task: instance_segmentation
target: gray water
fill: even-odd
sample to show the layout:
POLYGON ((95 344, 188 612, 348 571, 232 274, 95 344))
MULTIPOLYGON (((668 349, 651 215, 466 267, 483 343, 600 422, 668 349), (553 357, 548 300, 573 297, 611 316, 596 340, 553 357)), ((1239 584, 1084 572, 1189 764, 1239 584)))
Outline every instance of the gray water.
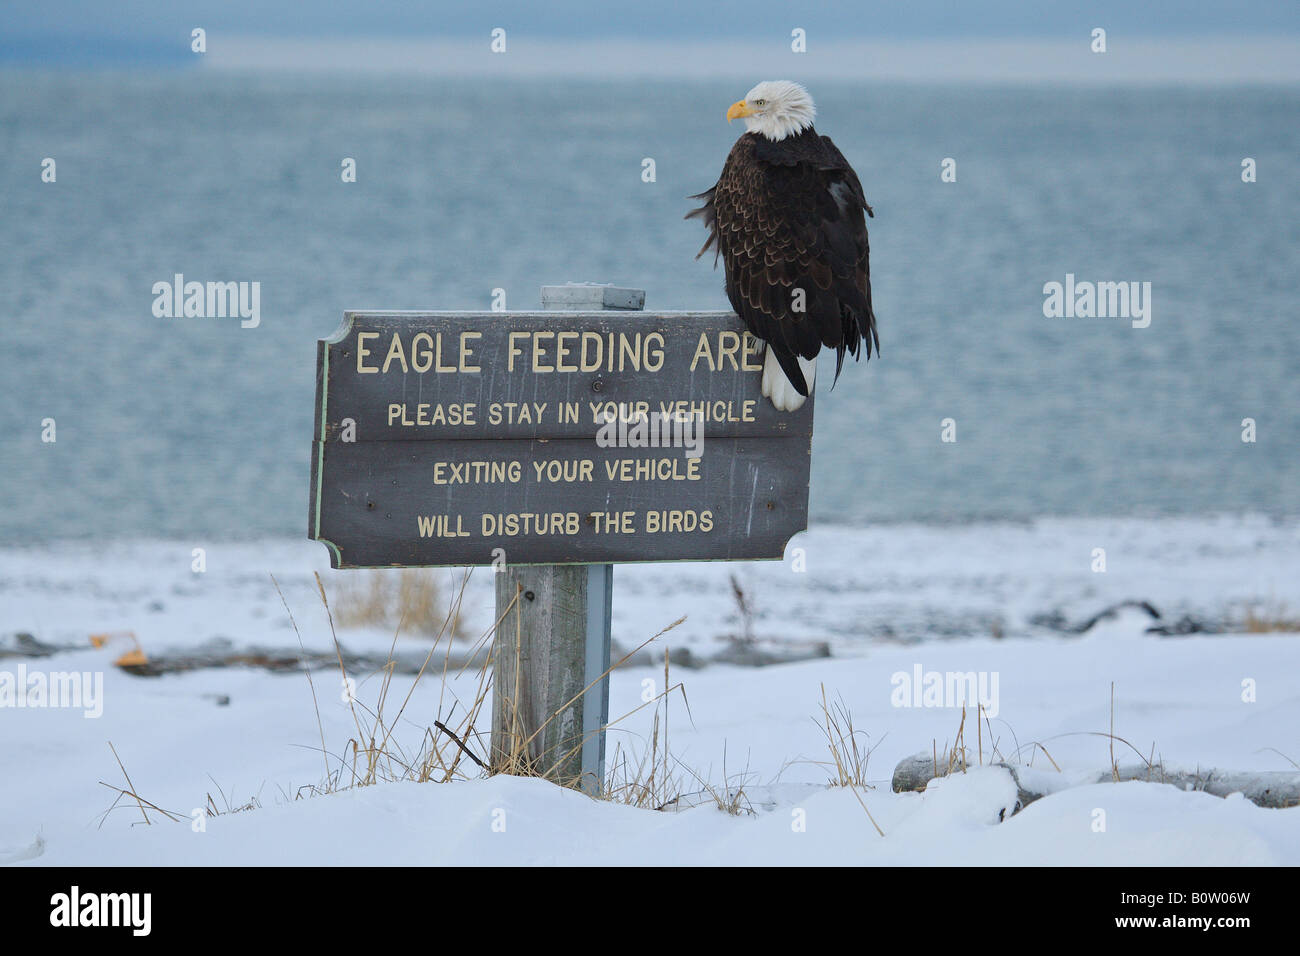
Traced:
MULTIPOLYGON (((721 273, 692 257, 705 237, 685 197, 711 186, 738 128, 723 123, 725 107, 745 91, 735 82, 585 82, 263 77, 173 71, 151 75, 0 73, 0 543, 91 537, 304 535, 316 339, 334 331, 345 308, 428 309, 487 308, 497 286, 511 308, 536 308, 540 284, 594 279, 647 288, 647 309, 726 308, 721 273), (155 319, 151 286, 180 272, 190 279, 261 282, 261 327, 242 330, 235 319, 155 319), (358 183, 340 182, 342 157, 357 159, 358 183), (40 161, 57 159, 57 184, 40 182, 40 161), (657 182, 641 182, 642 158, 656 159, 657 182), (44 418, 57 420, 57 442, 41 443, 44 418)), ((821 122, 859 172, 870 203, 873 284, 884 357, 847 368, 835 391, 819 391, 811 500, 813 521, 839 522, 1300 511, 1300 332, 1297 328, 1300 88, 1112 89, 841 85, 814 86, 821 122), (1124 319, 1045 319, 1042 286, 1070 272, 1081 279, 1152 282, 1152 325, 1136 330, 1124 319), (940 183, 942 158, 957 159, 958 182, 940 183), (1241 182, 1240 161, 1255 158, 1259 182, 1241 182), (1241 442, 1242 418, 1257 420, 1258 442, 1241 442), (942 419, 956 419, 957 442, 940 442, 942 419)))

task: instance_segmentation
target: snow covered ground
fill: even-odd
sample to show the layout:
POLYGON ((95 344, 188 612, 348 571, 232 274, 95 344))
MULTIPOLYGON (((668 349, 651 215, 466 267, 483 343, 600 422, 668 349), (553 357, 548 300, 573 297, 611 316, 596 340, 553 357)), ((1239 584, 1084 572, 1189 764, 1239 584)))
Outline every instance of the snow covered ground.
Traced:
MULTIPOLYGON (((151 659, 227 638, 233 646, 297 650, 298 641, 269 577, 276 574, 308 648, 332 646, 311 571, 326 569, 325 550, 309 542, 77 544, 0 550, 0 656, 0 673, 84 672, 102 677, 101 717, 77 709, 0 706, 0 862, 45 864, 368 863, 933 863, 1300 864, 1300 808, 1272 810, 1151 782, 1062 788, 1011 816, 1016 791, 1006 771, 987 767, 932 784, 926 794, 890 793, 889 777, 900 758, 953 742, 962 714, 954 699, 928 700, 906 685, 917 674, 975 673, 992 718, 978 733, 968 715, 965 743, 1032 765, 1049 784, 1111 767, 1111 685, 1117 763, 1153 756, 1172 768, 1291 772, 1300 760, 1300 638, 1294 634, 1241 634, 1245 611, 1300 610, 1300 536, 1294 523, 1225 518, 1213 520, 1055 520, 1022 525, 895 526, 858 530, 816 528, 791 544, 804 549, 805 573, 786 563, 620 566, 615 573, 615 637, 630 648, 684 613, 688 621, 657 642, 705 656, 742 629, 728 578, 734 573, 755 609, 754 633, 766 647, 828 643, 833 657, 757 669, 722 665, 672 670, 690 702, 672 697, 669 748, 686 792, 744 787, 739 816, 720 812, 709 799, 693 809, 659 813, 595 800, 533 780, 498 777, 441 784, 386 783, 327 796, 293 798, 324 776, 316 708, 305 676, 250 668, 204 669, 146 679, 110 666, 116 650, 89 647, 89 634, 130 629, 151 659), (867 776, 875 789, 827 788, 826 740, 818 725, 823 685, 830 702, 843 701, 871 754, 867 776), (1077 636, 1066 628, 1126 598, 1149 601, 1167 621, 1186 620, 1211 632, 1166 637, 1143 633, 1153 622, 1147 613, 1129 609, 1077 636), (103 815, 124 782, 110 740, 139 795, 184 818, 146 828, 133 804, 103 815), (211 795, 218 807, 260 806, 207 819, 197 833, 189 818, 211 795), (59 650, 47 658, 15 657, 24 634, 59 650), (194 547, 205 547, 206 572, 191 571, 194 547), (1105 548, 1106 571, 1094 572, 1095 548, 1105 548), (879 837, 859 797, 886 835, 879 837)), ((314 674, 327 747, 338 754, 356 731, 335 670, 314 674)), ((417 685, 396 734, 409 749, 451 705, 436 674, 417 685)), ((662 667, 636 666, 612 676, 611 715, 630 712, 662 684, 662 667)), ((491 619, 491 577, 477 570, 466 593, 467 630, 478 634, 491 619)), ((610 748, 638 754, 652 732, 649 707, 610 730, 610 748)), ((339 633, 348 650, 384 653, 392 634, 365 630, 339 633)), ((359 700, 374 704, 381 678, 356 672, 359 700)), ((389 714, 412 683, 399 674, 389 690, 389 714)), ((471 674, 450 677, 449 690, 471 698, 471 674)), ((428 643, 403 637, 398 646, 418 652, 428 643)))

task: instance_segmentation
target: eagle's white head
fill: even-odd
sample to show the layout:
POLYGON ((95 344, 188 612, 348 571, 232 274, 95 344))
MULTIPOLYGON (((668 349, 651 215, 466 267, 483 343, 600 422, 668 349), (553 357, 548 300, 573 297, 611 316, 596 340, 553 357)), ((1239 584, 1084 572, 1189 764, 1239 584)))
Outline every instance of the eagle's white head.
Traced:
POLYGON ((797 83, 782 80, 760 82, 749 91, 744 99, 733 104, 727 112, 727 119, 744 118, 748 131, 760 133, 771 140, 778 141, 801 132, 812 125, 815 117, 815 107, 812 99, 804 87, 797 83))

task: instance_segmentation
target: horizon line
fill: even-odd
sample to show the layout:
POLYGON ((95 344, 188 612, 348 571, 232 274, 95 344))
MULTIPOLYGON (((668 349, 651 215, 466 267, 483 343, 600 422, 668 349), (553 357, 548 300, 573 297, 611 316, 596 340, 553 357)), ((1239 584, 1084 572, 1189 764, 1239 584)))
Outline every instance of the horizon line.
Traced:
POLYGON ((1024 37, 917 40, 876 38, 809 43, 808 53, 792 53, 785 38, 772 41, 602 37, 568 40, 507 34, 506 52, 492 53, 486 36, 466 39, 428 38, 291 39, 264 37, 222 37, 199 62, 203 69, 484 76, 666 77, 694 79, 789 72, 816 79, 886 79, 911 81, 984 80, 1034 82, 1049 80, 1084 83, 1143 82, 1300 82, 1300 37, 1108 37, 1108 52, 1092 53, 1087 35, 1073 41, 1024 37))

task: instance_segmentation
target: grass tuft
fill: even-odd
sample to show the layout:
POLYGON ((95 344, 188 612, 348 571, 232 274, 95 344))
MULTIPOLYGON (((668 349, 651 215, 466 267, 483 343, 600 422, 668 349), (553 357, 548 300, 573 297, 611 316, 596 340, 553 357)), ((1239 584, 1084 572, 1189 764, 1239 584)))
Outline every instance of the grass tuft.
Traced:
POLYGON ((436 572, 429 569, 375 569, 371 570, 351 570, 336 577, 332 584, 335 624, 345 630, 360 628, 397 628, 400 624, 404 633, 428 637, 449 635, 453 640, 465 638, 458 614, 448 619, 449 603, 444 597, 436 572))
POLYGON ((1253 634, 1266 633, 1300 633, 1300 617, 1292 616, 1285 605, 1277 605, 1268 609, 1258 609, 1253 606, 1248 608, 1243 622, 1244 632, 1253 634))

